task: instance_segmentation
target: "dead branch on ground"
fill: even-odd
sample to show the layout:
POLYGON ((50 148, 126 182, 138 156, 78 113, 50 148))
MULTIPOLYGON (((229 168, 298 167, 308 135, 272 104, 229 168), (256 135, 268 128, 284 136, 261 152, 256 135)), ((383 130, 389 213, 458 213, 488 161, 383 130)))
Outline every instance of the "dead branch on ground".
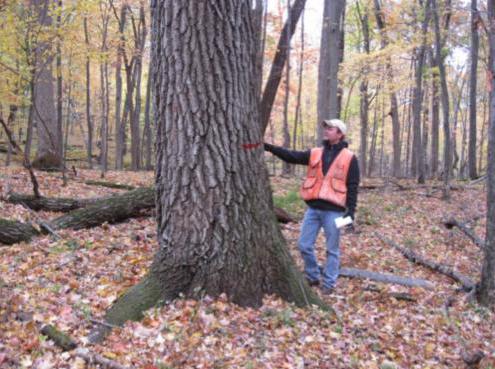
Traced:
POLYGON ((400 252, 404 256, 409 260, 413 262, 445 275, 449 277, 462 285, 463 290, 467 291, 471 291, 475 287, 475 283, 469 278, 458 272, 451 267, 443 264, 428 260, 417 254, 411 250, 401 246, 389 239, 382 235, 375 232, 375 236, 385 243, 391 246, 400 252))

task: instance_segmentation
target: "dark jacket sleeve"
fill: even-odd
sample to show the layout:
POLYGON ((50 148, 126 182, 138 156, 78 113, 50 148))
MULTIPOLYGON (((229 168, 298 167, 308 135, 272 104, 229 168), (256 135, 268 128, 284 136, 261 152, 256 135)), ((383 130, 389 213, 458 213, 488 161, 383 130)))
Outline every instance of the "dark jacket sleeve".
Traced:
POLYGON ((287 163, 296 164, 308 165, 311 153, 311 150, 303 151, 290 150, 277 146, 266 143, 264 145, 264 150, 270 152, 287 163))
POLYGON ((346 201, 347 213, 349 215, 354 219, 354 215, 357 203, 358 193, 358 188, 360 180, 360 175, 358 161, 355 155, 351 161, 346 183, 347 183, 347 197, 346 201))

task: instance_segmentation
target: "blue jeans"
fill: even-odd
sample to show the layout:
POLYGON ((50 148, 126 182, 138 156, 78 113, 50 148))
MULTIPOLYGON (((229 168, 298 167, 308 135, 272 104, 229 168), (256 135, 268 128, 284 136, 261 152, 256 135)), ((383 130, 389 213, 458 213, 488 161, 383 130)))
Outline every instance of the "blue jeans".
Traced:
POLYGON ((320 229, 323 227, 326 238, 327 257, 325 266, 321 269, 322 277, 323 287, 330 288, 334 288, 339 272, 339 258, 340 254, 339 247, 340 231, 335 224, 335 219, 343 215, 343 212, 316 209, 309 207, 305 213, 299 240, 299 248, 305 264, 304 270, 307 278, 311 281, 320 281, 320 268, 317 261, 314 250, 314 245, 320 229))

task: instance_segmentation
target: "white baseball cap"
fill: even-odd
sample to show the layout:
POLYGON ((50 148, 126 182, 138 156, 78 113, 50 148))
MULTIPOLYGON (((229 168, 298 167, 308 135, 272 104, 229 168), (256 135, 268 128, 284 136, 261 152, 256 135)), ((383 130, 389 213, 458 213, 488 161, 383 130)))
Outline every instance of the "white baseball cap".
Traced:
POLYGON ((335 127, 339 129, 343 135, 345 135, 347 130, 346 124, 342 121, 338 119, 329 119, 327 120, 323 120, 323 125, 325 125, 329 127, 335 127))

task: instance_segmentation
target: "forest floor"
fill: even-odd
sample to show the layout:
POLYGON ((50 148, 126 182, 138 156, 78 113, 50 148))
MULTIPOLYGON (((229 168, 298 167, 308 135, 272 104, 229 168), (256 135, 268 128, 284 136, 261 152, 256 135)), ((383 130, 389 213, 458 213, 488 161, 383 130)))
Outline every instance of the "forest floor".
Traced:
MULTIPOLYGON (((149 311, 141 322, 128 322, 124 327, 113 330, 104 343, 90 346, 86 338, 93 324, 90 320, 101 320, 104 312, 121 293, 141 279, 147 270, 157 247, 155 223, 151 214, 119 224, 78 231, 59 230, 60 241, 48 236, 36 238, 29 243, 0 247, 0 368, 97 368, 96 364, 87 364, 71 351, 63 352, 39 332, 41 325, 50 324, 73 337, 79 345, 127 367, 152 369, 211 368, 466 368, 462 356, 481 350, 486 355, 478 367, 495 369, 495 314, 466 298, 458 285, 447 277, 412 263, 376 236, 381 234, 429 259, 448 264, 475 281, 479 280, 483 253, 457 229, 447 230, 441 222, 450 216, 466 222, 485 214, 485 190, 482 184, 454 191, 449 202, 441 201, 441 191, 433 189, 432 184, 418 186, 403 180, 400 185, 411 187, 406 191, 391 183, 385 188, 360 191, 355 231, 345 231, 341 239, 342 266, 426 279, 433 283, 435 289, 427 290, 341 277, 334 295, 321 297, 337 311, 338 319, 315 308, 301 309, 268 295, 259 309, 242 308, 228 302, 225 297, 195 301, 179 299, 163 307, 149 311), (396 298, 398 292, 406 293, 409 300, 396 298)), ((98 171, 80 170, 65 188, 58 173, 38 173, 41 193, 48 197, 94 197, 123 191, 85 185, 86 179, 99 179, 98 171)), ((300 219, 304 208, 296 197, 299 180, 272 177, 272 185, 278 202, 300 219)), ((17 192, 32 193, 28 175, 20 168, 2 168, 0 179, 0 194, 12 189, 17 192)), ((105 180, 140 186, 153 184, 153 173, 110 172, 105 180)), ((0 201, 0 217, 22 221, 34 220, 34 215, 22 207, 0 201)), ((296 244, 301 223, 293 223, 282 227, 295 261, 302 267, 296 244)), ((485 219, 470 223, 477 236, 484 237, 485 219)), ((319 259, 324 260, 323 236, 319 237, 317 247, 319 259)), ((40 212, 36 216, 46 220, 54 218, 60 214, 40 212)), ((365 181, 382 185, 384 180, 365 181)))

